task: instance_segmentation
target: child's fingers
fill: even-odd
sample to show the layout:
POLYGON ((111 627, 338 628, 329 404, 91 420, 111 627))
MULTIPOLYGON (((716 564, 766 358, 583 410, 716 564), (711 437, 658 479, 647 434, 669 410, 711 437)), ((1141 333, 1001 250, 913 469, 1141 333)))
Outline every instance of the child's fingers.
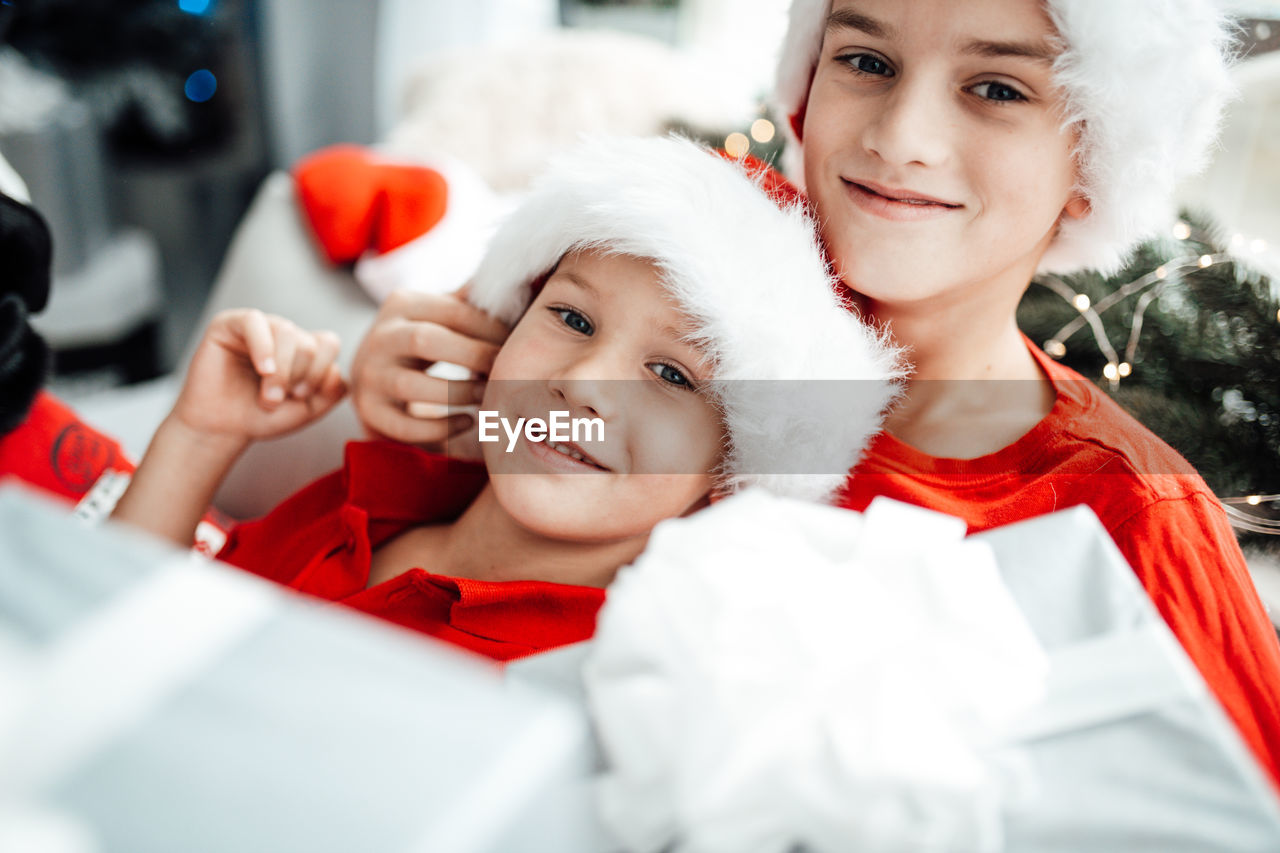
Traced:
POLYGON ((259 375, 266 377, 274 375, 278 369, 278 363, 275 357, 275 342, 270 322, 264 313, 255 309, 248 309, 240 315, 240 332, 246 347, 247 353, 254 368, 259 375))
POLYGON ((318 393, 323 397, 335 401, 341 398, 346 392, 347 386, 339 368, 336 364, 331 364, 318 382, 318 393))
POLYGON ((291 392, 296 398, 303 399, 310 394, 321 389, 331 368, 334 368, 340 349, 340 341, 335 333, 328 331, 311 333, 314 349, 309 368, 297 381, 293 386, 291 392))
POLYGON ((289 395, 296 398, 303 399, 311 393, 311 389, 307 387, 305 380, 315 361, 317 346, 314 336, 294 326, 291 331, 294 337, 294 355, 286 382, 286 388, 289 395))
POLYGON ((274 341, 274 360, 277 368, 272 374, 264 376, 260 388, 260 395, 263 405, 270 410, 284 400, 288 393, 288 386, 292 373, 297 346, 296 330, 290 322, 278 317, 272 317, 270 323, 274 341))
POLYGON ((306 399, 306 403, 313 416, 323 415, 345 396, 347 388, 346 384, 337 365, 331 363, 317 381, 316 392, 306 399))

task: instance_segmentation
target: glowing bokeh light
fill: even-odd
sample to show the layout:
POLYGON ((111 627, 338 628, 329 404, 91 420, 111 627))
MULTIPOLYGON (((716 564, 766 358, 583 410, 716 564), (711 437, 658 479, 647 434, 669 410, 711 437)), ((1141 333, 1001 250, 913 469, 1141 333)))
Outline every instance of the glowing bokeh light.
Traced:
POLYGON ((748 151, 750 146, 750 142, 745 134, 738 132, 732 132, 725 138, 724 149, 731 157, 739 158, 745 155, 748 151))
POLYGON ((215 94, 217 87, 217 81, 213 73, 206 69, 201 69, 192 73, 187 79, 184 86, 184 92, 187 98, 193 102, 202 103, 211 99, 215 94))
POLYGON ((775 128, 772 122, 764 118, 759 118, 754 121, 750 128, 750 134, 753 139, 760 143, 768 143, 774 138, 775 132, 775 128))

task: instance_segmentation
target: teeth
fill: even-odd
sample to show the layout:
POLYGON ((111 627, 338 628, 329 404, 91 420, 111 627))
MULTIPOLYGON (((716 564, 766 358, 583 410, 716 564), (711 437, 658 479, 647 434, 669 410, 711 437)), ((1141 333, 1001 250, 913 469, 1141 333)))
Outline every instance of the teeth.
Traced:
POLYGON ((558 452, 580 461, 585 461, 584 456, 579 452, 562 444, 552 442, 551 447, 558 452))

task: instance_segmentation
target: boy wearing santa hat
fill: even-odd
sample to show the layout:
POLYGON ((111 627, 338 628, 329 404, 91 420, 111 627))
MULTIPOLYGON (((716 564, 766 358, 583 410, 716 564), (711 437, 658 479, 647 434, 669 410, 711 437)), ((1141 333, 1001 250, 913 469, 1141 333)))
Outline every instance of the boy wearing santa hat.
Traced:
MULTIPOLYGON (((218 558, 301 591, 344 604, 502 660, 588 638, 612 575, 638 555, 657 521, 694 512, 711 498, 755 483, 779 494, 815 500, 831 499, 879 423, 898 374, 896 351, 847 309, 818 247, 814 225, 798 195, 768 195, 744 164, 718 157, 686 140, 670 139, 599 140, 572 151, 545 177, 494 237, 470 290, 472 304, 515 326, 493 364, 481 408, 510 422, 544 424, 482 444, 485 465, 455 461, 394 442, 352 443, 343 469, 299 491, 262 519, 233 528, 218 558), (575 439, 547 434, 555 412, 600 423, 600 430, 575 439), (811 379, 848 391, 840 408, 803 404, 811 379), (786 282, 786 297, 767 315, 757 309, 786 282)), ((218 314, 198 348, 174 409, 159 429, 113 516, 185 546, 226 471, 252 440, 283 434, 323 415, 343 394, 335 339, 252 310, 218 314)))
MULTIPOLYGON (((1116 269, 1138 241, 1157 232, 1178 179, 1198 168, 1206 157, 1229 86, 1227 28, 1212 0, 1126 0, 1105 4, 1057 0, 795 0, 779 66, 777 100, 791 135, 789 174, 809 193, 832 264, 867 316, 886 326, 914 366, 907 393, 849 482, 843 505, 859 510, 879 493, 961 516, 977 531, 1083 502, 1093 508, 1263 765, 1280 780, 1280 648, 1220 505, 1186 462, 1081 377, 1051 360, 1016 328, 1015 307, 1036 273, 1116 269)), ((355 404, 369 429, 406 441, 433 442, 466 427, 465 420, 416 420, 405 415, 405 398, 432 400, 443 392, 427 378, 408 378, 414 365, 446 358, 485 373, 503 332, 444 297, 402 297, 387 305, 362 345, 353 369, 355 404), (407 345, 415 335, 428 349, 407 345)))

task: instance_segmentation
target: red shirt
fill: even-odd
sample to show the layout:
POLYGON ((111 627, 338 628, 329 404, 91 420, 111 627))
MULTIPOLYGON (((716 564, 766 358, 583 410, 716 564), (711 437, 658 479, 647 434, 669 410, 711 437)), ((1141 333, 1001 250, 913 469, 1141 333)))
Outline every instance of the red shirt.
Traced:
POLYGON ((849 479, 840 505, 860 512, 879 494, 964 518, 973 533, 1083 503, 1094 509, 1165 619, 1262 764, 1280 785, 1280 643, 1254 588, 1242 554, 1219 502, 1189 463, 1079 374, 1052 360, 1028 341, 1028 346, 1054 386, 1057 398, 1050 413, 1018 441, 992 454, 970 460, 933 458, 885 433, 879 435, 849 479))
POLYGON ((375 548, 408 528, 455 520, 482 489, 487 479, 483 466, 451 460, 392 442, 353 442, 347 446, 344 467, 297 492, 261 519, 234 527, 218 558, 299 591, 354 608, 502 661, 590 638, 594 632, 596 615, 604 600, 604 589, 533 581, 487 582, 432 574, 416 566, 367 590, 372 554, 375 548))

